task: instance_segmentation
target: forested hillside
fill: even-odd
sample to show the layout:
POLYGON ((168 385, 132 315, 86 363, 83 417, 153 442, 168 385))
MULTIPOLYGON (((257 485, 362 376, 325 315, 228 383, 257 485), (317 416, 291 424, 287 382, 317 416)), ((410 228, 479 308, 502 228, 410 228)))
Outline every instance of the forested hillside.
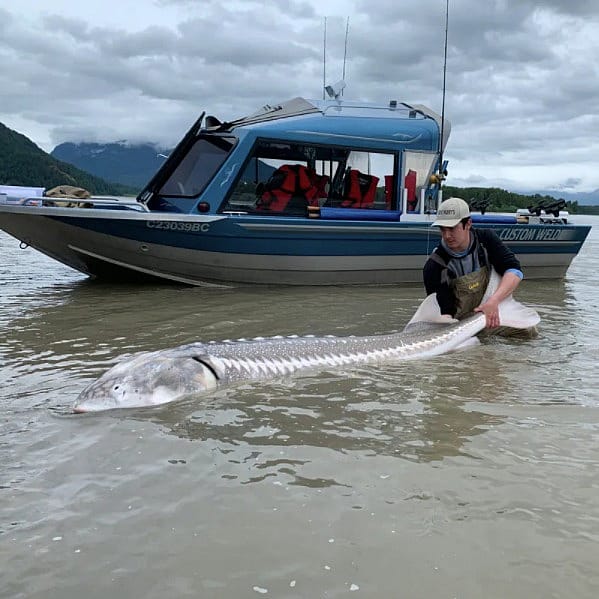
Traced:
POLYGON ((0 123, 0 184, 51 188, 55 186, 66 184, 84 188, 95 194, 126 195, 135 195, 136 189, 128 186, 112 183, 91 175, 69 164, 56 160, 41 149, 25 136, 11 129, 0 123))

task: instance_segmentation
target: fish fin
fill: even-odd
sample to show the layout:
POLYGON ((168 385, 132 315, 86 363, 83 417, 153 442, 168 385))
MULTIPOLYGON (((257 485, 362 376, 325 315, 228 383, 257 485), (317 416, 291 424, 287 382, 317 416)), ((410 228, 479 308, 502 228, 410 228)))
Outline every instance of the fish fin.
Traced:
POLYGON ((525 306, 513 299, 514 297, 510 296, 502 301, 499 306, 499 312, 500 326, 504 326, 519 329, 528 329, 536 326, 540 321, 540 316, 535 310, 529 307, 525 306))
POLYGON ((407 327, 414 324, 422 322, 444 324, 452 324, 452 322, 445 316, 441 314, 439 305, 436 298, 436 294, 434 293, 427 296, 420 305, 406 326, 407 327))

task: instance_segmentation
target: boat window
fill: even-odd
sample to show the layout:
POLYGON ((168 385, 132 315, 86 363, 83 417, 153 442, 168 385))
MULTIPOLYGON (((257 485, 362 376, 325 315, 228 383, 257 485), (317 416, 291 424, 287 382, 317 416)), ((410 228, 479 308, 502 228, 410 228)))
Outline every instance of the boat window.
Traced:
POLYGON ((161 196, 197 197, 220 168, 234 145, 235 139, 217 136, 205 136, 198 139, 172 173, 159 191, 161 196))
POLYGON ((427 189, 436 161, 438 155, 424 152, 405 151, 403 155, 404 159, 403 169, 404 177, 403 187, 406 191, 407 197, 407 208, 408 212, 417 212, 421 210, 420 204, 422 191, 427 189))
POLYGON ((394 178, 396 155, 391 153, 356 151, 346 147, 313 145, 260 140, 255 147, 221 210, 306 216, 312 210, 325 206, 346 208, 393 209, 397 206, 394 178))

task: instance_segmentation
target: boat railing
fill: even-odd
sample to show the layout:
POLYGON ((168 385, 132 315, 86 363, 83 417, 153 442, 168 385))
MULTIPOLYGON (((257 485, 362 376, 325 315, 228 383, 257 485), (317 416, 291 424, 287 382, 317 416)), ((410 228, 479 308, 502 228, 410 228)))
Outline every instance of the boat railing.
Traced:
POLYGON ((25 197, 19 197, 6 194, 0 194, 0 204, 31 207, 48 207, 96 209, 127 210, 145 212, 149 211, 146 206, 130 198, 122 197, 108 197, 72 198, 67 197, 59 198, 41 196, 25 197))

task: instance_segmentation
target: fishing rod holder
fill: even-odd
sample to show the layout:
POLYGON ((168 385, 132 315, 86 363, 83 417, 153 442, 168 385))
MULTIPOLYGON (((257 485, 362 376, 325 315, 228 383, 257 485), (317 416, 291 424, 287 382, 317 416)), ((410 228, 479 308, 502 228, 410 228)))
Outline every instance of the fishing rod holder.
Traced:
POLYGON ((551 202, 551 201, 544 200, 535 205, 530 206, 527 208, 530 213, 539 217, 543 211, 546 214, 551 214, 557 218, 560 216, 560 210, 563 210, 566 206, 566 201, 562 199, 555 201, 551 202))
POLYGON ((468 201, 471 211, 479 211, 483 216, 491 203, 491 199, 487 198, 483 198, 477 199, 473 198, 468 201))

